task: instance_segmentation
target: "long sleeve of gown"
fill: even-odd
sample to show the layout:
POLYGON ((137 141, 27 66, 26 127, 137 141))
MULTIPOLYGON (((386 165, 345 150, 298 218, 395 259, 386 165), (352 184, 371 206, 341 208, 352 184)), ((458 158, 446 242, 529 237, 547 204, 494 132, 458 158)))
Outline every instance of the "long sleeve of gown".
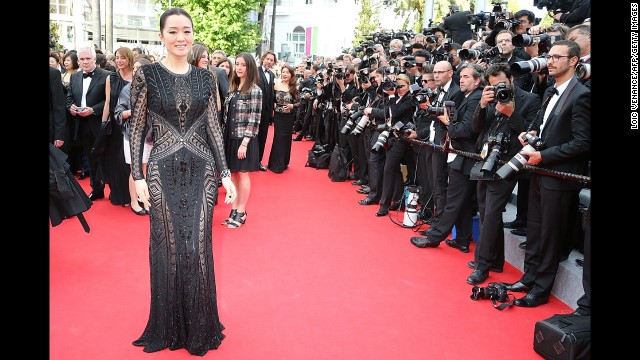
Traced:
POLYGON ((132 176, 134 180, 140 180, 144 179, 142 171, 142 161, 144 146, 144 141, 147 130, 147 88, 144 73, 142 67, 135 73, 131 83, 131 105, 132 113, 130 119, 130 148, 131 154, 132 176))
POLYGON ((210 85, 211 93, 208 100, 207 113, 207 125, 206 129, 208 137, 208 142, 214 157, 217 170, 222 178, 232 176, 227 165, 224 150, 224 140, 220 123, 218 120, 217 101, 216 93, 218 92, 217 86, 217 82, 212 75, 209 79, 210 81, 210 85))

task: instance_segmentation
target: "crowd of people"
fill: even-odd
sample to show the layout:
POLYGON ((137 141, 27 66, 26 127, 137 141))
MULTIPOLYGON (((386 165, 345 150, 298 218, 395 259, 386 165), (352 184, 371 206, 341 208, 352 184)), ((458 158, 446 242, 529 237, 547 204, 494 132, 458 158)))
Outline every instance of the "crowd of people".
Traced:
MULTIPOLYGON (((91 201, 105 198, 104 185, 109 184, 109 200, 113 205, 130 206, 135 215, 150 215, 151 306, 149 320, 142 336, 133 343, 148 352, 185 347, 192 354, 202 355, 221 344, 223 327, 218 318, 213 269, 211 220, 220 185, 232 210, 222 224, 235 229, 246 223, 252 171, 269 171, 280 175, 289 168, 292 141, 310 141, 319 152, 340 148, 350 161, 349 178, 363 197, 359 205, 380 205, 374 215, 381 217, 404 207, 405 187, 419 187, 419 219, 431 226, 409 241, 418 248, 437 248, 441 242, 461 252, 468 252, 472 238, 472 216, 480 214, 481 230, 466 283, 478 286, 504 267, 504 228, 512 227, 526 237, 523 277, 505 285, 509 291, 526 293, 514 305, 531 308, 548 302, 560 261, 576 246, 573 232, 578 221, 578 195, 584 183, 512 167, 506 177, 500 164, 522 159, 521 165, 577 175, 588 175, 590 144, 590 20, 569 27, 559 22, 546 28, 535 24, 535 15, 527 9, 516 12, 513 20, 497 19, 480 39, 471 31, 454 30, 456 8, 441 24, 418 33, 381 31, 350 52, 335 57, 309 56, 295 66, 279 61, 273 51, 265 51, 258 60, 248 52, 231 56, 195 41, 191 16, 179 7, 167 10, 160 18, 160 35, 168 55, 157 61, 135 49, 120 47, 111 59, 89 44, 61 55, 50 51, 50 65, 62 82, 50 91, 65 95, 49 97, 65 104, 50 104, 50 143, 66 152, 72 171, 81 179, 89 176, 91 201), (503 223, 502 212, 518 184, 518 215, 511 223, 503 223), (264 157, 269 126, 273 124, 273 141, 268 159, 264 157), (523 41, 523 37, 545 35, 543 41, 523 41), (465 156, 459 152, 479 154, 480 158, 465 156), (577 69, 588 65, 587 75, 577 69), (455 225, 456 236, 447 241, 455 225)), ((579 314, 590 315, 590 299, 581 298, 579 314)), ((590 269, 585 265, 585 279, 590 279, 590 269)))

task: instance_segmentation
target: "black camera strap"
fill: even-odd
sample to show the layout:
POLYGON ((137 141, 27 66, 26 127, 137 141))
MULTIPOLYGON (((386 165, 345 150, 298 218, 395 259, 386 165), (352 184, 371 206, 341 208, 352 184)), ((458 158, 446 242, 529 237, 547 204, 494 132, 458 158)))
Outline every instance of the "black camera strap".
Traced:
POLYGON ((514 305, 516 299, 514 294, 508 293, 507 296, 510 300, 507 302, 502 303, 498 305, 498 301, 496 299, 492 299, 493 306, 497 309, 501 311, 505 309, 514 305))

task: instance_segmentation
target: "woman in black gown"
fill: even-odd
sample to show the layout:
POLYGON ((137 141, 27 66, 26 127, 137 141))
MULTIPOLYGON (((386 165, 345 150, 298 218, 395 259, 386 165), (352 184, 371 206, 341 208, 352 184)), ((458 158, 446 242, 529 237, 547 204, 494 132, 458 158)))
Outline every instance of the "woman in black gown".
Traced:
MULTIPOLYGON (((124 86, 132 81, 133 73, 133 68, 135 60, 132 50, 126 47, 121 47, 115 51, 117 71, 111 73, 105 85, 107 97, 106 96, 105 107, 109 111, 104 111, 102 120, 103 122, 110 118, 112 122, 112 131, 110 135, 107 135, 104 155, 100 163, 100 169, 103 173, 103 178, 109 185, 110 192, 109 199, 112 204, 125 206, 138 199, 130 199, 129 186, 130 166, 126 163, 123 150, 123 134, 114 117, 114 111, 121 91, 124 86)), ((136 211, 135 208, 139 208, 137 203, 131 209, 138 214, 141 210, 136 211)))
POLYGON ((216 84, 209 71, 191 66, 187 60, 193 41, 193 23, 188 13, 179 7, 164 11, 160 18, 160 39, 165 43, 168 54, 166 58, 158 62, 141 66, 135 74, 131 85, 131 100, 132 108, 130 142, 133 175, 137 194, 150 211, 150 244, 149 249, 151 289, 151 302, 148 322, 141 336, 132 344, 144 347, 144 352, 153 352, 168 348, 172 350, 185 348, 190 354, 204 356, 210 349, 216 349, 224 338, 218 314, 212 247, 212 224, 214 200, 218 194, 216 173, 220 173, 226 193, 225 203, 232 203, 236 193, 225 158, 223 137, 217 117, 216 84), (144 140, 150 125, 153 129, 153 147, 148 161, 146 182, 142 173, 144 140))
POLYGON ((294 75, 294 69, 288 65, 284 65, 281 70, 281 82, 274 85, 275 98, 274 113, 274 130, 273 141, 269 158, 268 169, 273 172, 279 174, 288 168, 290 160, 292 141, 291 135, 295 119, 295 113, 294 109, 300 105, 300 101, 296 78, 294 75))

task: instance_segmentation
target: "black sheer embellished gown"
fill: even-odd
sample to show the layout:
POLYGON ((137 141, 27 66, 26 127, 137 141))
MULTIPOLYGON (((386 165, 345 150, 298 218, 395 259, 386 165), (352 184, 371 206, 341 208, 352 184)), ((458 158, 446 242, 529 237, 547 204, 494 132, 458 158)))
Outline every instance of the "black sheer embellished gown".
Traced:
POLYGON ((275 100, 276 104, 274 108, 274 129, 273 140, 267 168, 274 173, 281 173, 288 168, 291 154, 292 138, 291 136, 295 119, 296 110, 295 109, 299 104, 299 99, 295 98, 289 91, 275 90, 275 100), (293 110, 285 110, 284 105, 294 104, 293 110))
POLYGON ((141 337, 132 343, 137 346, 144 346, 144 352, 153 352, 168 348, 172 350, 183 348, 193 355, 205 355, 207 351, 218 347, 225 336, 218 315, 212 246, 212 222, 214 200, 218 194, 217 173, 224 177, 231 177, 225 159, 223 138, 217 117, 216 86, 209 71, 191 66, 186 74, 174 74, 159 62, 142 66, 133 77, 131 93, 132 113, 130 140, 132 160, 132 175, 134 180, 142 180, 142 156, 147 127, 152 125, 154 145, 148 161, 147 180, 150 197, 150 260, 151 302, 148 322, 141 337))

